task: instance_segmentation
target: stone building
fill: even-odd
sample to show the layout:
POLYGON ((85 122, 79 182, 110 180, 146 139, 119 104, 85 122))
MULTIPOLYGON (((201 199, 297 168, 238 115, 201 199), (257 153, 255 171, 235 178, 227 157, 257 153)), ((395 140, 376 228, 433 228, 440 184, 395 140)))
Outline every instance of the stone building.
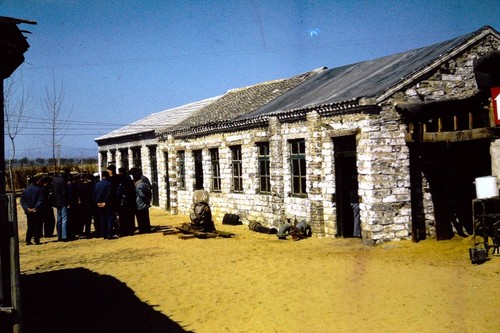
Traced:
MULTIPOLYGON (((159 179, 168 180, 159 184, 159 206, 175 213, 188 213, 192 192, 200 188, 208 189, 214 218, 219 222, 226 213, 238 214, 245 224, 254 221, 276 226, 288 220, 307 221, 317 236, 336 237, 356 237, 352 206, 358 206, 361 223, 361 237, 366 244, 409 238, 419 240, 431 235, 441 239, 451 238, 454 232, 471 231, 471 200, 475 197, 473 181, 477 177, 492 174, 492 156, 498 156, 496 134, 491 114, 492 103, 488 85, 479 84, 476 64, 498 52, 500 37, 497 31, 487 26, 472 33, 430 46, 363 62, 331 69, 324 68, 302 75, 293 87, 277 91, 268 83, 232 91, 198 110, 177 124, 155 132, 159 179), (475 162, 468 168, 464 158, 475 162)), ((487 74, 497 75, 487 69, 487 74)))

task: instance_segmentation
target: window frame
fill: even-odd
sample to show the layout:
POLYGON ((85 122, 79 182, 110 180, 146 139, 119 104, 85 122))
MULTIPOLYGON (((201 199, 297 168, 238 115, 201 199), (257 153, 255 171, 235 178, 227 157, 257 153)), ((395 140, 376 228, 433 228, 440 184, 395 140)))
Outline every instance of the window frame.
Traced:
POLYGON ((186 170, 185 165, 186 167, 185 160, 185 151, 183 150, 179 150, 181 151, 177 151, 178 167, 178 185, 179 189, 184 190, 186 189, 186 170))
POLYGON ((219 149, 217 148, 211 148, 210 150, 209 148, 211 163, 211 181, 212 191, 215 192, 221 192, 221 185, 220 164, 219 149))
POLYGON ((242 158, 242 146, 240 145, 230 146, 231 154, 231 163, 232 173, 231 177, 232 181, 232 191, 236 193, 243 193, 243 189, 242 158))
POLYGON ((259 193, 266 194, 271 194, 270 173, 270 151, 269 142, 260 142, 256 143, 257 149, 258 175, 259 189, 259 193))
POLYGON ((306 156, 305 147, 305 139, 298 139, 292 140, 288 141, 289 147, 290 175, 291 181, 291 195, 296 196, 302 197, 307 196, 307 185, 306 181, 307 177, 306 156))

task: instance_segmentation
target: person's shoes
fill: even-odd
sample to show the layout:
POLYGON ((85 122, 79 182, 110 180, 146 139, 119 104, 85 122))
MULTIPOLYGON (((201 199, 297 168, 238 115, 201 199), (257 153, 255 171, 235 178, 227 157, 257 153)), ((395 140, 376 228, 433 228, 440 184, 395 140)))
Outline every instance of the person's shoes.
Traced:
POLYGON ((34 244, 30 241, 25 243, 27 244, 25 245, 30 245, 34 244))
POLYGON ((41 243, 40 240, 35 240, 35 244, 38 245, 42 244, 41 243))

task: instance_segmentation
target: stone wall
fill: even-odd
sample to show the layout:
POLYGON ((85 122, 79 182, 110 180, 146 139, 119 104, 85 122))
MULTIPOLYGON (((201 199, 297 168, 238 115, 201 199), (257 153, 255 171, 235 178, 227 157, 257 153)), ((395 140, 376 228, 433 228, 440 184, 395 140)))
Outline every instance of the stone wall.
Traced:
POLYGON ((473 64, 475 60, 491 51, 500 49, 500 42, 495 38, 491 36, 480 43, 446 62, 438 69, 430 74, 428 78, 423 78, 416 84, 395 95, 387 102, 391 103, 402 102, 415 102, 424 101, 443 100, 451 98, 463 98, 471 96, 478 92, 477 84, 475 80, 473 64))
MULTIPOLYGON (((160 144, 159 150, 167 150, 170 157, 169 165, 172 211, 187 214, 191 204, 191 196, 194 189, 194 171, 193 150, 202 149, 203 158, 204 188, 210 191, 210 198, 214 219, 220 222, 226 213, 238 214, 244 223, 256 221, 269 225, 278 226, 288 220, 307 221, 311 225, 316 236, 335 237, 337 230, 335 202, 332 198, 335 193, 334 156, 333 137, 356 134, 357 145, 363 238, 370 244, 391 239, 407 238, 410 230, 410 221, 408 155, 404 139, 404 126, 400 124, 396 112, 385 111, 383 116, 358 114, 345 115, 323 118, 314 112, 309 113, 306 120, 283 123, 274 118, 270 120, 268 127, 229 133, 214 134, 194 139, 178 140, 171 138, 160 144), (291 176, 289 162, 289 140, 306 139, 307 197, 291 196, 291 176), (258 190, 258 154, 256 143, 264 141, 270 143, 271 193, 260 194, 258 190), (241 145, 243 160, 243 193, 234 193, 232 189, 231 148, 235 145, 241 145), (210 148, 218 148, 222 183, 220 192, 211 191, 211 177, 210 148), (174 157, 180 149, 186 153, 186 190, 181 190, 171 186, 177 183, 177 162, 174 157)), ((166 201, 163 191, 161 201, 166 201)))

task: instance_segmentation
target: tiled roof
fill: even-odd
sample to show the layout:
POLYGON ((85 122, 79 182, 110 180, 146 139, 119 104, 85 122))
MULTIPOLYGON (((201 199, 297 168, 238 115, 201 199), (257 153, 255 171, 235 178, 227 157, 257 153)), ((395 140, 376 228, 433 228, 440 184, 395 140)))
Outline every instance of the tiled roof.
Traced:
POLYGON ((174 126, 164 131, 175 135, 192 134, 197 133, 207 126, 214 125, 228 121, 255 110, 291 89, 326 70, 322 68, 295 76, 291 78, 269 81, 246 87, 231 90, 214 102, 198 110, 188 117, 174 126))
POLYGON ((192 113, 216 101, 220 96, 210 98, 206 99, 170 109, 155 113, 148 116, 137 121, 106 134, 93 140, 98 141, 116 138, 150 132, 153 132, 157 130, 164 130, 178 123, 187 117, 192 113))

